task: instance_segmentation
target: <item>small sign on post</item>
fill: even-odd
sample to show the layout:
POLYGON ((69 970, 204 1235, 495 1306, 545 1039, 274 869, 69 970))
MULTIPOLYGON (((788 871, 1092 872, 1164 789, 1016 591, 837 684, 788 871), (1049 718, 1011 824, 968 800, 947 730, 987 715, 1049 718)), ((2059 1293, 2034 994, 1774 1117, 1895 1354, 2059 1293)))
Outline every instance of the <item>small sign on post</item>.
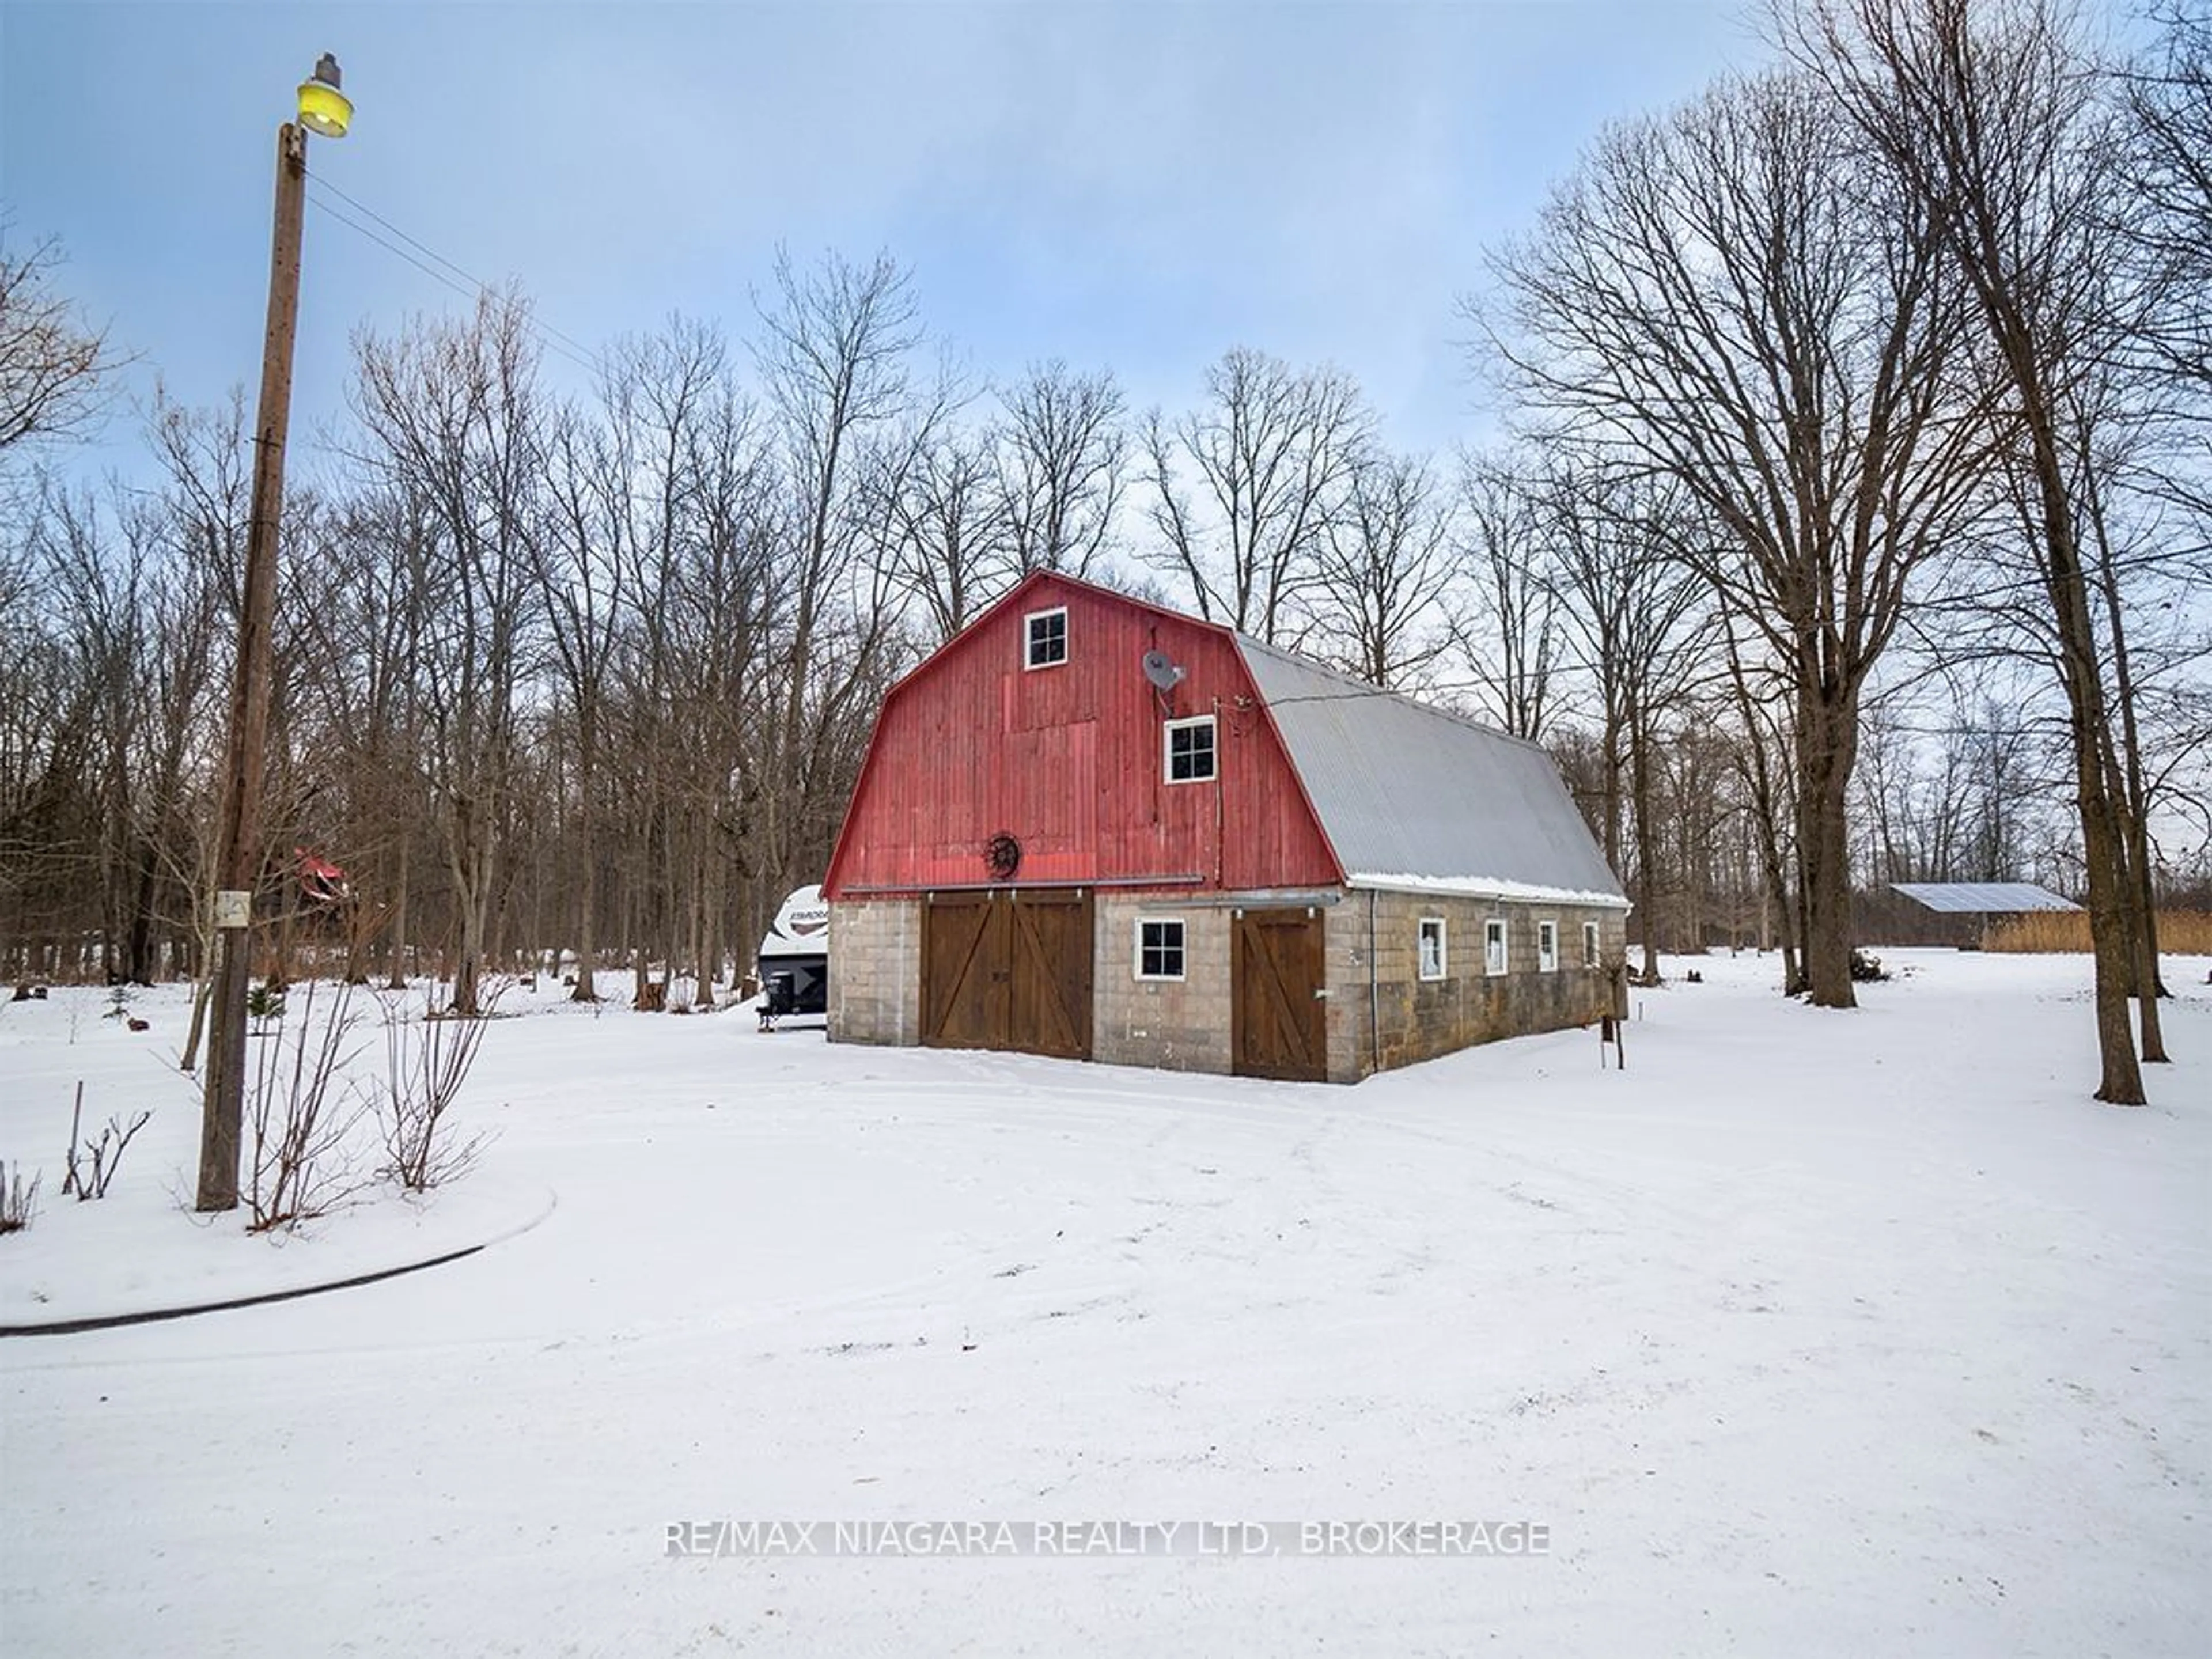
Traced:
POLYGON ((250 925, 252 900, 251 891, 234 890, 219 890, 215 896, 214 924, 217 930, 246 928, 250 925))

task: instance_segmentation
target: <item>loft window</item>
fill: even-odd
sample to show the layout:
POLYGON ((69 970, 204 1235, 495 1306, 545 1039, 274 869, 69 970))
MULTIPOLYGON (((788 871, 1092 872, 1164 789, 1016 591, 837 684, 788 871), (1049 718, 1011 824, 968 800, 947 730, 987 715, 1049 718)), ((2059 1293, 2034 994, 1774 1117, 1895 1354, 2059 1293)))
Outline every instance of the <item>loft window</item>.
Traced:
POLYGON ((1185 922, 1180 919, 1139 919, 1137 923, 1135 975, 1138 980, 1182 981, 1185 977, 1185 922))
POLYGON ((1060 665, 1068 659, 1068 629, 1066 607, 1060 607, 1026 615, 1025 670, 1060 665))
POLYGON ((1559 967, 1558 927, 1556 921, 1544 920, 1538 922, 1538 951, 1540 972, 1554 972, 1559 967))
POLYGON ((1212 780, 1217 773, 1215 720, 1212 715, 1168 721, 1165 726, 1165 778, 1169 783, 1212 780))
POLYGON ((1494 976, 1505 975, 1508 970, 1507 938, 1507 923, 1502 919, 1490 919, 1485 922, 1485 951, 1486 974, 1494 976))
POLYGON ((1586 969, 1595 969, 1601 966, 1600 925, 1593 921, 1583 923, 1583 964, 1586 969))
POLYGON ((1418 976, 1424 981, 1438 981, 1446 977, 1446 926, 1444 919, 1438 917, 1424 917, 1418 922, 1418 976))

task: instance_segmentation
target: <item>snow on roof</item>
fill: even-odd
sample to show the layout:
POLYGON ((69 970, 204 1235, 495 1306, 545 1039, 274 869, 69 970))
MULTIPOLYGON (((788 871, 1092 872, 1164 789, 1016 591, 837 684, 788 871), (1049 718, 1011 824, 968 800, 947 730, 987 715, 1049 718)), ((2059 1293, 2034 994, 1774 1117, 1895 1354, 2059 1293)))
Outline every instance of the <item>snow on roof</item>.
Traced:
POLYGON ((1239 635, 1237 641, 1342 866, 1354 884, 1621 906, 1626 896, 1570 797, 1552 757, 1538 747, 1239 635))
POLYGON ((2071 911, 2081 907, 2039 886, 2024 883, 1942 883, 1939 884, 1891 884, 1894 890, 1931 910, 1948 914, 2004 914, 2038 911, 2071 911))
POLYGON ((1615 892, 1568 889, 1498 878, 1473 877, 1438 877, 1405 872, 1357 872, 1347 876, 1348 887, 1419 892, 1529 902, 1545 902, 1624 909, 1632 908, 1629 901, 1615 892))

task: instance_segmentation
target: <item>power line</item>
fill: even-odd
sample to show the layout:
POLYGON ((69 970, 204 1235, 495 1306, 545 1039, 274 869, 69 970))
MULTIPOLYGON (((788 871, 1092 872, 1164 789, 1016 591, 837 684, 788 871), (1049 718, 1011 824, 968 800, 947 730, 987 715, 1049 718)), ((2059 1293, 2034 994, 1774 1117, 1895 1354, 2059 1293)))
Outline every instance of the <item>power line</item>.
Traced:
MULTIPOLYGON (((487 290, 480 284, 472 287, 445 274, 325 202, 315 201, 313 204, 321 211, 368 239, 462 297, 474 301, 487 290)), ((598 373, 599 364, 568 349, 526 316, 524 324, 544 349, 560 356, 590 373, 598 373)))
MULTIPOLYGON (((457 264, 336 185, 317 175, 311 175, 318 188, 329 192, 467 283, 476 292, 487 290, 489 285, 457 264)), ((532 315, 527 320, 527 325, 550 341, 556 340, 595 365, 598 355, 580 341, 532 315)))
MULTIPOLYGON (((461 296, 473 301, 491 290, 488 284, 321 176, 310 173, 310 182, 317 191, 336 198, 404 244, 404 247, 343 211, 319 194, 310 198, 318 209, 461 296), (419 258, 407 249, 414 249, 423 257, 419 258)), ((598 355, 588 347, 526 310, 522 322, 544 349, 596 375, 602 371, 598 355)))

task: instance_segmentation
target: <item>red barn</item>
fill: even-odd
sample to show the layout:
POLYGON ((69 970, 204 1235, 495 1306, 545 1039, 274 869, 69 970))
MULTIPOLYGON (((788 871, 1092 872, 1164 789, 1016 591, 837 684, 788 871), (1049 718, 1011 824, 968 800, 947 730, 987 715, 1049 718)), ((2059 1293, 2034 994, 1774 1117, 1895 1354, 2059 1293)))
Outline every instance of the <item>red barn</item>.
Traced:
POLYGON ((1587 1023, 1609 1009, 1628 904, 1543 750, 1205 623, 1054 573, 1032 574, 888 694, 823 885, 830 904, 830 1033, 832 1040, 991 1048, 1285 1079, 1345 1081, 1501 1036, 1587 1023))

